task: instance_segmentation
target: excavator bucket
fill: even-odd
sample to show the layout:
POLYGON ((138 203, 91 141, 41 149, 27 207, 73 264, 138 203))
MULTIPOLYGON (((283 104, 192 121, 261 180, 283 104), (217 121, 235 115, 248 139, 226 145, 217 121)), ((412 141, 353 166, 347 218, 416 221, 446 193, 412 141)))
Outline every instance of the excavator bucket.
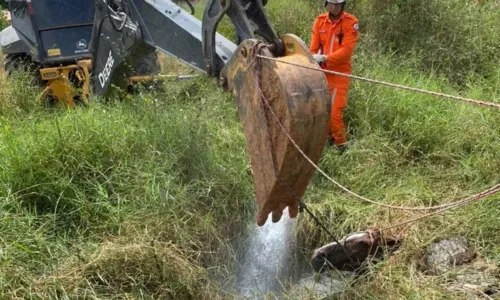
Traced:
POLYGON ((245 40, 239 46, 235 54, 221 72, 222 85, 235 94, 236 102, 243 125, 252 168, 258 212, 256 218, 259 227, 265 224, 271 212, 273 221, 278 222, 287 206, 290 217, 295 218, 299 211, 299 203, 314 172, 314 167, 304 156, 308 157, 312 162, 317 163, 323 151, 329 130, 331 105, 328 86, 325 75, 321 72, 288 64, 286 62, 303 65, 315 69, 319 69, 304 42, 294 35, 285 35, 281 37, 285 46, 285 54, 276 60, 266 59, 274 57, 267 47, 259 47, 260 43, 256 40, 245 40), (302 155, 297 147, 304 153, 302 155))

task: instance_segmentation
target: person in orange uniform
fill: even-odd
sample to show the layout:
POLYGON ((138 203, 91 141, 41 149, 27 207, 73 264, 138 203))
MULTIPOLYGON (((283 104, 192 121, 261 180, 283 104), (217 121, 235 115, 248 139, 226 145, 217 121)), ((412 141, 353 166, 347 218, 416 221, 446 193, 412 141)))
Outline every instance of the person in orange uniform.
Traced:
MULTIPOLYGON (((352 72, 351 58, 357 43, 359 35, 359 24, 356 17, 344 11, 346 0, 325 0, 325 6, 328 12, 318 15, 313 26, 310 49, 314 59, 323 69, 349 74, 352 72)), ((331 115, 331 139, 342 153, 347 149, 347 143, 343 118, 343 111, 346 107, 350 78, 337 75, 326 74, 331 96, 333 101, 331 115)))

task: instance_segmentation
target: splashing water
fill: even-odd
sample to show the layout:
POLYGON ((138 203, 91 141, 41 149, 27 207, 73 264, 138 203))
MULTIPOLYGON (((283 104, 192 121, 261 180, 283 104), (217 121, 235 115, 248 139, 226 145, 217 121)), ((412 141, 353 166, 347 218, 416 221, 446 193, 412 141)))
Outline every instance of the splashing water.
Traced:
POLYGON ((270 215, 264 226, 260 227, 254 225, 248 238, 243 244, 243 248, 240 252, 241 257, 238 273, 238 280, 239 294, 244 297, 251 299, 259 299, 264 297, 267 292, 281 292, 291 278, 293 272, 295 256, 294 253, 296 244, 294 230, 294 221, 289 217, 288 210, 285 210, 281 220, 277 223, 272 223, 270 215))

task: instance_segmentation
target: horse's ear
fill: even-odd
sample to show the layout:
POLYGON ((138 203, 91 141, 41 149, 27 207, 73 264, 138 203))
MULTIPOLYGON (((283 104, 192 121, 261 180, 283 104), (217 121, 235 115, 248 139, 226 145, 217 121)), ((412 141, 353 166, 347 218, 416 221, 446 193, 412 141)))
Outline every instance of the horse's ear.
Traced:
POLYGON ((392 246, 396 245, 402 242, 402 237, 400 236, 392 235, 382 236, 382 241, 381 241, 383 245, 392 246))
POLYGON ((382 244, 388 244, 386 245, 396 244, 402 241, 402 237, 399 235, 387 235, 383 234, 383 232, 378 229, 374 227, 370 227, 367 231, 370 236, 373 240, 378 240, 382 244))

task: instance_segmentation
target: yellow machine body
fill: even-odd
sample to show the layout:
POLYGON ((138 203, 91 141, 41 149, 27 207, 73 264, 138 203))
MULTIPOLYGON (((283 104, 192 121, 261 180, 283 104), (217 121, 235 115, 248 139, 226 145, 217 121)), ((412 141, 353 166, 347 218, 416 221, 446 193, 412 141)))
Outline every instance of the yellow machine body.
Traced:
MULTIPOLYGON (((90 94, 90 72, 92 65, 91 60, 87 59, 78 61, 77 64, 55 67, 42 68, 40 71, 41 79, 47 83, 42 93, 41 102, 47 105, 63 105, 67 107, 73 107, 78 103, 83 103, 89 100, 90 94)), ((132 76, 128 78, 129 85, 134 85, 138 83, 163 82, 164 80, 158 76, 132 76)))
POLYGON ((41 100, 43 104, 63 104, 68 107, 73 107, 77 101, 85 102, 89 99, 90 93, 90 69, 92 65, 91 60, 82 60, 77 62, 77 64, 57 67, 42 68, 40 71, 41 79, 47 82, 47 86, 43 89, 41 100))

